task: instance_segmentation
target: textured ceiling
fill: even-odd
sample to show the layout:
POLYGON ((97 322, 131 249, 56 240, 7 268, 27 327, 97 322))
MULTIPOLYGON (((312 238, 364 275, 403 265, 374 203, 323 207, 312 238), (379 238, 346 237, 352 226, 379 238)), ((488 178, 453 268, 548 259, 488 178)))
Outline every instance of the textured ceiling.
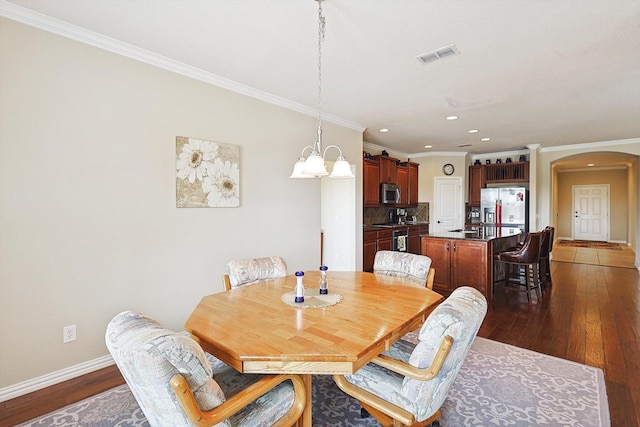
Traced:
MULTIPOLYGON (((532 143, 546 147, 640 137, 640 0, 512 1, 327 0, 322 3, 326 19, 326 37, 323 47, 323 112, 365 128, 364 141, 411 155, 426 152, 425 145, 433 145, 432 151, 480 153, 519 150, 532 143), (454 43, 462 54, 423 65, 414 57, 454 43), (459 115, 459 120, 446 121, 448 115, 459 115), (382 127, 391 129, 386 134, 377 131, 382 127), (468 134, 469 129, 479 129, 477 134, 468 134), (491 137, 490 142, 480 142, 482 137, 491 137)), ((167 57, 270 94, 315 109, 317 104, 317 2, 312 0, 240 0, 130 1, 10 0, 14 4, 167 57)))

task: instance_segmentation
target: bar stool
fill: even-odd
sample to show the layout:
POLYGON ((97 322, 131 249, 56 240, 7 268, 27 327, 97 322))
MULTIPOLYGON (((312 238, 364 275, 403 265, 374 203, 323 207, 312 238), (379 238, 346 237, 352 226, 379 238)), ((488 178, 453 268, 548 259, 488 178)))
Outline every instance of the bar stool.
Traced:
POLYGON ((542 293, 539 272, 542 238, 543 232, 533 232, 526 235, 525 240, 522 247, 516 250, 497 253, 494 257, 495 261, 501 262, 511 266, 517 266, 518 270, 518 274, 515 278, 511 278, 510 274, 506 274, 504 281, 524 286, 527 294, 528 301, 531 302, 531 291, 535 291, 538 299, 542 299, 542 293), (522 268, 524 274, 519 274, 522 268))
POLYGON ((555 228, 548 225, 543 231, 543 235, 541 244, 541 248, 539 268, 541 279, 541 284, 543 291, 552 286, 552 280, 550 270, 550 254, 552 250, 555 228))

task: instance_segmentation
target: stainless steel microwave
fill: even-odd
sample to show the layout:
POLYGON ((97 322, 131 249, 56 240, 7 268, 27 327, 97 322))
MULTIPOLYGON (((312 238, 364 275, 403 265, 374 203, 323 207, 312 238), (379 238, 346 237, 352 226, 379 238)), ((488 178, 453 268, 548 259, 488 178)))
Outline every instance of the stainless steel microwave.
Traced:
POLYGON ((395 204, 400 203, 400 186, 395 184, 391 184, 383 183, 380 187, 380 204, 395 204))

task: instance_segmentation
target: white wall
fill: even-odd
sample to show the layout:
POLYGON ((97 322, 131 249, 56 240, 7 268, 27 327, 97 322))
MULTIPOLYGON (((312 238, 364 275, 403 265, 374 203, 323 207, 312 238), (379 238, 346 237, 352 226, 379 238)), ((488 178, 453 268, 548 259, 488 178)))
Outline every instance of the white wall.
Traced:
MULTIPOLYGON (((2 18, 0 26, 0 389, 107 355, 103 337, 107 321, 126 308, 145 312, 172 328, 179 329, 202 295, 222 291, 221 277, 229 259, 277 254, 285 257, 290 271, 317 269, 319 259, 320 181, 288 179, 300 149, 316 140, 316 118, 250 98, 2 18), (175 204, 175 136, 196 137, 240 146, 241 207, 222 209, 176 209, 175 204), (77 324, 77 342, 62 345, 62 327, 77 324)), ((362 155, 362 132, 323 122, 325 140, 340 146, 352 163, 362 155)), ((360 166, 358 170, 355 207, 361 213, 360 166)), ((362 240, 360 228, 345 236, 362 240)))

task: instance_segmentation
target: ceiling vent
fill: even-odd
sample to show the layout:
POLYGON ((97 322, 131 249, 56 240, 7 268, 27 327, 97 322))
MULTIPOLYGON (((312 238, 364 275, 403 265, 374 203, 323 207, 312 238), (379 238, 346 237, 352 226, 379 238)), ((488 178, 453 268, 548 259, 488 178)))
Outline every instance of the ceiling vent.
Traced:
POLYGON ((463 145, 458 145, 459 148, 468 147, 472 146, 472 144, 461 144, 463 145))
POLYGON ((453 44, 452 44, 433 51, 416 57, 417 60, 424 64, 431 62, 451 56, 457 55, 461 54, 457 47, 453 44))

